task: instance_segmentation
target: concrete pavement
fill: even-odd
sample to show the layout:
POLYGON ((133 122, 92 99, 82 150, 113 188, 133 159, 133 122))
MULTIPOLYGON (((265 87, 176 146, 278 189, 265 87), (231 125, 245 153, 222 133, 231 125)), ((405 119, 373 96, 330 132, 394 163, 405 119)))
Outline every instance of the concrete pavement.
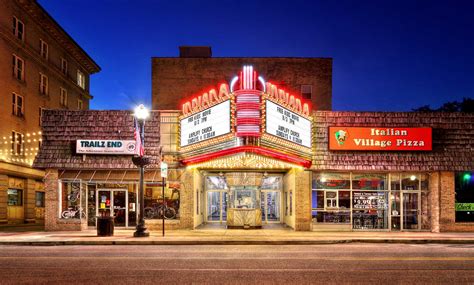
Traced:
POLYGON ((96 230, 91 230, 71 232, 52 232, 36 231, 14 232, 0 232, 0 245, 6 245, 201 245, 208 245, 212 244, 223 245, 253 244, 257 245, 264 244, 325 244, 358 242, 365 243, 435 243, 458 244, 474 244, 474 233, 442 233, 420 232, 297 232, 287 228, 275 228, 255 230, 245 230, 207 227, 193 230, 167 230, 164 238, 160 231, 151 231, 150 237, 144 238, 133 238, 133 230, 115 230, 114 237, 96 237, 96 230))
POLYGON ((372 244, 349 243, 328 245, 180 245, 132 246, 128 245, 90 246, 10 246, 0 245, 0 284, 7 284, 180 284, 354 284, 474 284, 474 245, 422 244, 372 244))

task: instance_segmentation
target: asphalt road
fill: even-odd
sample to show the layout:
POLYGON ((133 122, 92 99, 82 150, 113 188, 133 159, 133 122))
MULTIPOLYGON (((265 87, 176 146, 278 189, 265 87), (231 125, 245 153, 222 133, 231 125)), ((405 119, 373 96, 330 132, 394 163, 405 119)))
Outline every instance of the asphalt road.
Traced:
POLYGON ((74 246, 0 246, 0 284, 30 283, 35 284, 77 284, 81 283, 96 284, 187 284, 191 283, 234 284, 257 284, 354 283, 382 283, 386 284, 407 283, 442 283, 461 284, 474 283, 474 245, 438 245, 434 244, 422 245, 392 244, 338 244, 334 245, 236 246, 74 246))

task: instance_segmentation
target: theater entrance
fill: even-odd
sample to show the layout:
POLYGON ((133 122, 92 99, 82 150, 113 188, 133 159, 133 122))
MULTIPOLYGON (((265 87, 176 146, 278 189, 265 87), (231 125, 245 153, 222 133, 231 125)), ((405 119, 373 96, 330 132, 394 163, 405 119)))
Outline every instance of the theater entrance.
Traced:
POLYGON ((272 174, 257 172, 231 172, 221 173, 211 173, 205 177, 205 223, 218 223, 226 225, 228 228, 233 227, 253 227, 258 228, 270 223, 282 223, 282 215, 281 211, 282 207, 281 194, 283 186, 283 174, 272 174))

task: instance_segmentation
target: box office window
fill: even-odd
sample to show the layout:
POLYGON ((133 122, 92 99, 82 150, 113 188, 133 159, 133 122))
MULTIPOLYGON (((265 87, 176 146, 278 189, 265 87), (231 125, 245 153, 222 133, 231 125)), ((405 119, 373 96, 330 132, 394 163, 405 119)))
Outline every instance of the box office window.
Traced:
POLYGON ((162 219, 164 214, 165 219, 179 219, 180 213, 180 193, 179 189, 167 187, 165 187, 164 200, 162 194, 163 189, 161 184, 145 184, 144 203, 144 215, 146 219, 162 219))
POLYGON ((8 189, 7 192, 7 205, 10 206, 22 206, 23 204, 23 191, 18 189, 8 189))
POLYGON ((474 222, 474 172, 456 172, 455 175, 455 222, 474 222))

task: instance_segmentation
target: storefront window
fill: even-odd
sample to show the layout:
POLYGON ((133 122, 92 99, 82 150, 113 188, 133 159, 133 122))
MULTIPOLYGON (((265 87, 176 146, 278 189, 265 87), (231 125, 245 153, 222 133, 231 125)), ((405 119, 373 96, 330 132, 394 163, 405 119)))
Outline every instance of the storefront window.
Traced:
POLYGON ((7 190, 8 202, 8 206, 22 206, 23 204, 23 191, 18 189, 9 189, 7 190))
POLYGON ((86 205, 85 196, 80 182, 62 182, 60 190, 61 191, 60 195, 61 199, 60 208, 60 214, 61 218, 66 219, 86 219, 86 214, 85 210, 81 205, 86 205), (84 201, 81 200, 84 199, 84 201))
POLYGON ((399 174, 390 174, 390 184, 391 190, 400 190, 401 188, 401 183, 400 185, 401 179, 401 175, 399 174))
POLYGON ((409 230, 430 229, 429 174, 417 173, 392 173, 388 174, 382 173, 314 173, 312 184, 312 214, 313 222, 317 224, 334 225, 345 225, 356 230, 382 230, 386 229, 397 230, 409 230))
POLYGON ((387 190, 386 186, 387 184, 387 175, 381 174, 354 174, 352 178, 352 189, 371 190, 387 190))
POLYGON ((180 193, 179 189, 167 187, 165 187, 165 191, 164 204, 162 193, 163 189, 161 184, 145 184, 144 205, 144 215, 146 219, 162 219, 164 214, 165 219, 179 219, 180 213, 180 193))
POLYGON ((387 211, 388 205, 388 192, 372 192, 353 191, 353 229, 384 229, 388 228, 388 215, 387 211))
POLYGON ((419 179, 419 175, 413 174, 402 174, 402 181, 401 179, 402 190, 419 190, 420 188, 420 184, 419 186, 420 181, 419 179))
POLYGON ((44 207, 45 205, 45 194, 46 193, 37 191, 36 193, 35 191, 35 206, 38 207, 44 207))
POLYGON ((345 173, 318 173, 313 176, 312 185, 312 189, 350 189, 350 175, 345 173))
POLYGON ((456 172, 455 175, 455 222, 474 222, 474 172, 456 172))

